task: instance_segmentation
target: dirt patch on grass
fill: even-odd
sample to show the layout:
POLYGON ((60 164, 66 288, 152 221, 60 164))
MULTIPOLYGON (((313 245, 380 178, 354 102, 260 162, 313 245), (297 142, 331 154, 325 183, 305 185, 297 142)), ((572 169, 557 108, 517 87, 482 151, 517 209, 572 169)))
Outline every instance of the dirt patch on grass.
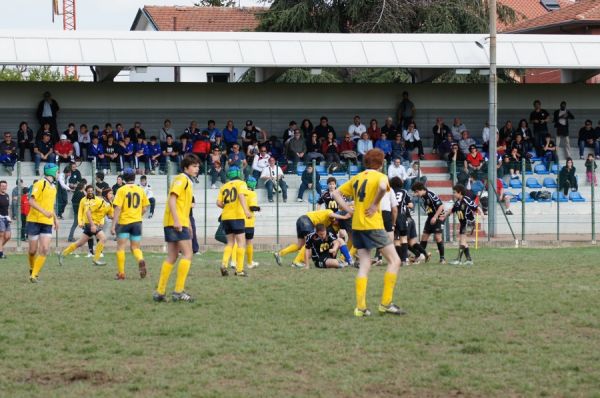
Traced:
POLYGON ((114 378, 102 371, 91 371, 80 369, 73 369, 50 372, 42 372, 32 371, 21 381, 28 383, 32 383, 42 385, 68 385, 73 383, 82 382, 88 383, 95 386, 107 384, 115 382, 114 378))

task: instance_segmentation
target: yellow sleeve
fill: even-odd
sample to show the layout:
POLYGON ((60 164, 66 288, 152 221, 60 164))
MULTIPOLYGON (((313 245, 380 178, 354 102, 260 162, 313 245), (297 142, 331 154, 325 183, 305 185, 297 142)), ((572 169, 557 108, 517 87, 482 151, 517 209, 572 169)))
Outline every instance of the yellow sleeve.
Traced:
POLYGON ((80 225, 85 224, 85 213, 87 206, 85 206, 85 203, 86 197, 82 198, 79 204, 78 215, 78 224, 80 225))
POLYGON ((42 192, 42 187, 41 189, 40 185, 43 184, 43 180, 34 184, 31 191, 31 195, 30 196, 34 198, 34 200, 38 201, 40 196, 42 192))
POLYGON ((142 207, 146 207, 150 205, 150 204, 149 200, 147 196, 143 190, 141 190, 142 203, 142 207))
POLYGON ((223 203, 223 191, 224 191, 223 187, 227 185, 222 185, 220 189, 218 194, 217 201, 223 203))
POLYGON ((114 210, 113 206, 109 203, 107 203, 104 205, 108 207, 108 211, 107 209, 106 213, 111 219, 114 215, 114 210))
POLYGON ((355 177, 354 177, 348 181, 338 188, 339 192, 343 195, 349 198, 354 198, 354 191, 352 185, 354 181, 355 177))
POLYGON ((180 177, 179 177, 174 180, 174 181, 171 186, 169 194, 174 194, 179 197, 180 197, 185 194, 186 184, 187 181, 180 177))
POLYGON ((123 207, 123 203, 125 195, 123 192, 124 192, 124 188, 123 187, 117 191, 117 193, 114 198, 113 203, 114 206, 123 207))

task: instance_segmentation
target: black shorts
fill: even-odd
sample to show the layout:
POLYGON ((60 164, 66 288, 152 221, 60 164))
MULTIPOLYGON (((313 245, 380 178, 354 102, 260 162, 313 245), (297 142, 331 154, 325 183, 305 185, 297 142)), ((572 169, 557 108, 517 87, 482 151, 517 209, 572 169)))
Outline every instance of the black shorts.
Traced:
POLYGON ((313 232, 315 227, 309 217, 305 215, 298 217, 296 224, 297 239, 303 239, 309 234, 313 232))
POLYGON ((52 235, 52 225, 45 224, 33 222, 27 222, 27 234, 29 238, 37 237, 40 235, 52 235))
POLYGON ((245 230, 245 239, 248 240, 252 240, 254 237, 254 233, 255 231, 254 227, 246 227, 245 230))
POLYGON ((181 231, 176 231, 173 226, 163 227, 164 231, 165 242, 176 242, 188 240, 191 240, 190 227, 183 227, 181 231))
POLYGON ((233 234, 237 235, 245 233, 245 220, 243 219, 236 219, 234 220, 222 220, 221 222, 223 226, 223 229, 226 235, 233 234))
POLYGON ((459 223, 459 233, 460 235, 464 235, 473 231, 475 221, 473 220, 461 220, 459 223), (469 229, 468 233, 467 229, 469 229))
POLYGON ((128 224, 118 224, 116 228, 117 237, 120 239, 129 239, 133 241, 141 241, 142 231, 142 222, 135 222, 128 224))
POLYGON ((320 256, 322 257, 316 256, 312 256, 312 260, 316 268, 327 268, 326 261, 329 259, 333 259, 333 257, 329 256, 320 256))
POLYGON ((428 235, 442 233, 443 231, 443 222, 438 219, 435 224, 431 225, 431 217, 427 217, 427 219, 423 229, 423 233, 426 234, 430 234, 428 235))
POLYGON ((92 232, 91 229, 90 224, 85 224, 83 230, 83 234, 88 235, 86 236, 92 237, 97 235, 97 233, 102 232, 102 226, 96 226, 96 232, 92 232))
POLYGON ((416 225, 413 219, 409 217, 403 216, 399 216, 396 222, 396 226, 394 236, 397 241, 402 237, 407 237, 409 240, 417 237, 416 225))
POLYGON ((385 231, 388 232, 393 232, 392 215, 391 211, 382 211, 382 217, 384 225, 385 231))
POLYGON ((366 249, 368 250, 376 248, 382 248, 387 246, 391 243, 389 239, 388 234, 383 230, 353 230, 352 233, 352 242, 353 246, 357 249, 366 249))

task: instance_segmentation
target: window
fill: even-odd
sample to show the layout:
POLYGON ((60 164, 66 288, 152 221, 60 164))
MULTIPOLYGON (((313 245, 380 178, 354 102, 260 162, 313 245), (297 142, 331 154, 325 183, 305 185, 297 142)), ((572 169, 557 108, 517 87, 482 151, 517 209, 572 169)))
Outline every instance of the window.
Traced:
POLYGON ((230 74, 228 73, 207 73, 207 82, 210 83, 225 83, 229 82, 230 74))
POLYGON ((559 0, 540 0, 541 3, 544 8, 549 11, 555 11, 560 9, 560 5, 558 1, 559 0))

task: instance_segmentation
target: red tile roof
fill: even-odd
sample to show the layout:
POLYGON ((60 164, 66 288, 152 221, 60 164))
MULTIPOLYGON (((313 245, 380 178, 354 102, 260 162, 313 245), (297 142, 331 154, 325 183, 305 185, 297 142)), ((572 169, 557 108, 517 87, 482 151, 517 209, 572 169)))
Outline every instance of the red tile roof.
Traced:
POLYGON ((521 32, 537 30, 541 29, 545 27, 564 25, 572 23, 583 22, 591 22, 600 23, 600 0, 579 0, 571 5, 535 18, 522 21, 506 29, 505 32, 521 32))
POLYGON ((144 6, 143 12, 150 17, 154 25, 161 31, 173 31, 174 18, 176 18, 176 31, 202 31, 227 32, 254 31, 259 23, 257 15, 265 10, 265 8, 259 7, 241 8, 227 7, 193 7, 171 6, 144 6))
MULTIPOLYGON (((498 20, 498 26, 499 30, 507 30, 513 26, 525 20, 528 20, 545 15, 551 12, 544 7, 539 0, 498 0, 498 3, 511 8, 515 11, 516 17, 515 23, 511 24, 505 24, 498 20)), ((575 0, 558 0, 561 9, 569 6, 573 4, 575 0)))

